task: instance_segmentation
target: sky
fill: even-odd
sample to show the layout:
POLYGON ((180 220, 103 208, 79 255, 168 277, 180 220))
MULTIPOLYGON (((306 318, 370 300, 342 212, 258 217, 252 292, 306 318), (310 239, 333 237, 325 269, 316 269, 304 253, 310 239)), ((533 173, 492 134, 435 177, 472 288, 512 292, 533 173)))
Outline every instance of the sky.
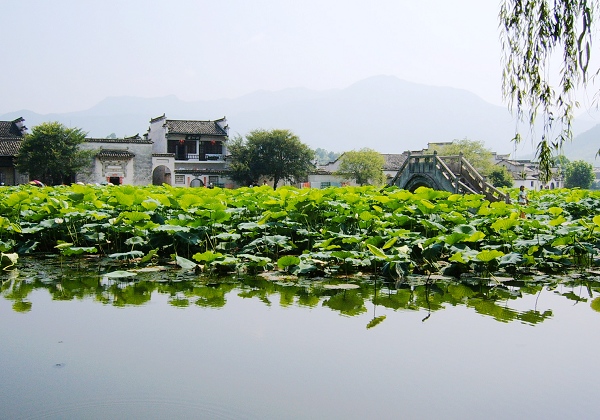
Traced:
POLYGON ((492 104, 502 105, 501 86, 501 49, 498 24, 499 0, 302 0, 168 0, 3 0, 4 15, 0 27, 0 62, 2 70, 0 81, 0 114, 25 109, 43 114, 69 112, 88 109, 106 97, 117 96, 156 97, 171 95, 189 101, 234 98, 259 90, 272 91, 300 87, 316 90, 343 88, 370 76, 391 75, 410 82, 467 89, 492 104))

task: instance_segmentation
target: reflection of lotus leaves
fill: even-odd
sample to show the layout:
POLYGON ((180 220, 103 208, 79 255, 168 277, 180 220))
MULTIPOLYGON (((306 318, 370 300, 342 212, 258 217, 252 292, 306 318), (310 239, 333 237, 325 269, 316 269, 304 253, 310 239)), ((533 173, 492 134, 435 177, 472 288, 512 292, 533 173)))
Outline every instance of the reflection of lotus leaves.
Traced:
POLYGON ((322 287, 326 289, 339 290, 346 290, 357 289, 361 287, 355 284, 327 284, 322 287))
POLYGON ((466 305, 473 307, 479 313, 485 315, 490 315, 495 319, 502 322, 506 322, 511 321, 517 318, 517 314, 514 310, 507 308, 499 306, 494 302, 492 301, 476 299, 472 299, 466 305))
POLYGON ((591 306, 592 309, 598 312, 600 312, 600 297, 596 297, 598 298, 593 299, 590 306, 591 306))
POLYGON ((475 292, 467 286, 463 284, 458 283, 456 284, 452 284, 448 286, 448 291, 452 296, 455 299, 459 301, 463 300, 464 298, 468 298, 474 296, 475 292))
POLYGON ((376 317, 374 318, 368 323, 366 328, 369 329, 374 327, 379 324, 384 320, 386 319, 386 316, 384 315, 382 316, 376 317))
POLYGON ((21 313, 25 313, 30 311, 32 307, 32 303, 27 301, 17 301, 12 305, 13 311, 21 313))
POLYGON ((169 304, 175 307, 183 308, 188 307, 190 303, 188 299, 182 298, 175 298, 170 300, 169 299, 169 304))
POLYGON ((359 296, 355 293, 339 293, 324 302, 323 301, 323 305, 331 308, 332 309, 337 310, 346 315, 352 316, 357 315, 368 311, 364 305, 364 300, 359 296))

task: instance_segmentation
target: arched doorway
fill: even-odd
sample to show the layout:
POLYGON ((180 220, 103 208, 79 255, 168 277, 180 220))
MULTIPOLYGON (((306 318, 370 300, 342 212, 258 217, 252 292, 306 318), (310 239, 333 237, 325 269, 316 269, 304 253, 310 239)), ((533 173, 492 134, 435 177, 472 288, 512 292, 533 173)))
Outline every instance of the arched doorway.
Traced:
POLYGON ((204 182, 198 178, 194 178, 190 183, 190 187, 204 187, 204 182))
POLYGON ((152 185, 160 185, 165 184, 172 185, 171 174, 170 170, 167 166, 161 165, 156 167, 153 171, 152 178, 152 185))

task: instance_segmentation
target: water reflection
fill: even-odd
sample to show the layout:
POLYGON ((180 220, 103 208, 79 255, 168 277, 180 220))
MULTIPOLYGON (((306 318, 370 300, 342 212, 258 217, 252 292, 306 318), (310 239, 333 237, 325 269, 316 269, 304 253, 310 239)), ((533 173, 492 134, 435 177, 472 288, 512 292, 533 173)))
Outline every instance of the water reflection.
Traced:
POLYGON ((461 306, 473 309, 477 313, 504 323, 516 321, 532 325, 538 324, 552 317, 552 309, 537 310, 537 299, 523 299, 527 297, 537 297, 544 289, 578 304, 589 304, 592 310, 600 311, 600 276, 592 271, 586 275, 576 274, 568 276, 538 276, 520 280, 508 279, 500 280, 475 278, 458 281, 447 278, 410 277, 399 283, 392 283, 372 278, 344 279, 299 279, 290 280, 267 278, 259 276, 203 277, 192 272, 163 267, 138 272, 135 277, 113 278, 106 275, 110 267, 65 267, 53 260, 43 261, 27 260, 20 263, 20 268, 1 274, 1 297, 12 302, 13 311, 26 313, 35 309, 27 297, 35 290, 46 289, 54 300, 68 300, 92 298, 99 303, 120 307, 148 304, 156 294, 168 296, 168 303, 175 307, 185 308, 194 305, 207 308, 220 308, 225 306, 229 295, 234 294, 244 299, 258 300, 266 305, 295 306, 311 308, 318 306, 326 307, 345 316, 354 316, 366 313, 368 304, 374 306, 373 317, 366 328, 373 328, 385 320, 387 316, 377 316, 377 307, 386 308, 397 312, 425 310, 426 315, 422 321, 450 306, 461 306), (516 309, 525 300, 531 307, 516 309))

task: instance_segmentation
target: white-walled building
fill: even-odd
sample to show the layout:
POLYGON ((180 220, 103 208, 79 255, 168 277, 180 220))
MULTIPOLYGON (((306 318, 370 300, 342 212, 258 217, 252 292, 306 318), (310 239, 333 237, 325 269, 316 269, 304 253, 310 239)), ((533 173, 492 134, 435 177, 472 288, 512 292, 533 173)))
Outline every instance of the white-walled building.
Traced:
POLYGON ((225 117, 214 121, 186 120, 170 120, 164 115, 150 120, 150 126, 145 137, 152 142, 153 169, 152 182, 157 185, 165 182, 175 186, 190 187, 207 186, 211 185, 231 188, 235 185, 227 176, 226 165, 227 157, 228 125, 225 117))
POLYGON ((90 167, 79 172, 76 177, 77 182, 90 183, 111 183, 115 185, 125 184, 142 186, 151 183, 152 177, 152 143, 148 140, 137 135, 132 137, 122 139, 100 138, 86 138, 84 143, 80 147, 84 150, 95 150, 94 158, 90 167))

